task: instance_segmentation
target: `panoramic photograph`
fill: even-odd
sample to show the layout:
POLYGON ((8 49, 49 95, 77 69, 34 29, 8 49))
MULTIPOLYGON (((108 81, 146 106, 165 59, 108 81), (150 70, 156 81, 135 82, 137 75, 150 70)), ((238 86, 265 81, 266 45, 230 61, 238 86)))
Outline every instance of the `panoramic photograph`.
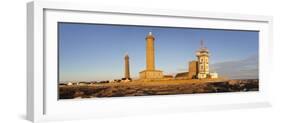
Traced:
POLYGON ((58 99, 106 98, 111 97, 146 96, 183 94, 189 94, 243 92, 259 91, 259 67, 258 63, 259 55, 259 31, 237 30, 209 29, 205 28, 169 27, 147 26, 123 25, 101 24, 80 23, 58 22, 58 99))

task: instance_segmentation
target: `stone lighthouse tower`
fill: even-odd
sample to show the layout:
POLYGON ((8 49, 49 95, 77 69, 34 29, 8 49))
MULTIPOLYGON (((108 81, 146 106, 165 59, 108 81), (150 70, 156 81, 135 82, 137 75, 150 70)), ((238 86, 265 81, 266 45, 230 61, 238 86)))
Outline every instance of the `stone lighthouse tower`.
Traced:
POLYGON ((154 54, 155 56, 154 49, 154 41, 155 39, 153 35, 152 36, 152 32, 149 32, 149 33, 146 38, 146 70, 155 70, 155 58, 154 54))
POLYGON ((155 69, 155 53, 154 44, 155 38, 152 33, 153 32, 148 32, 150 33, 146 36, 145 40, 146 38, 146 70, 141 71, 140 74, 140 79, 143 79, 150 80, 163 78, 163 74, 162 71, 158 70, 155 69))
POLYGON ((131 78, 130 79, 130 74, 129 61, 129 57, 127 53, 126 54, 124 58, 125 62, 125 78, 126 80, 130 80, 131 78))
POLYGON ((200 79, 203 79, 208 77, 209 75, 209 50, 204 46, 204 42, 202 40, 201 43, 199 50, 196 53, 196 54, 198 61, 198 73, 197 77, 200 79))

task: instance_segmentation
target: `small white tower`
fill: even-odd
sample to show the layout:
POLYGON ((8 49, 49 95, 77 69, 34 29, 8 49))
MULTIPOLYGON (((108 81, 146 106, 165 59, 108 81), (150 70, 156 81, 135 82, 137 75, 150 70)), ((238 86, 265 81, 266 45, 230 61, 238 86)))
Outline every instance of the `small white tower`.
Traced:
POLYGON ((203 79, 208 77, 209 75, 209 51, 204 45, 204 43, 201 39, 201 44, 199 49, 196 53, 196 54, 198 61, 198 73, 197 77, 200 79, 203 79))

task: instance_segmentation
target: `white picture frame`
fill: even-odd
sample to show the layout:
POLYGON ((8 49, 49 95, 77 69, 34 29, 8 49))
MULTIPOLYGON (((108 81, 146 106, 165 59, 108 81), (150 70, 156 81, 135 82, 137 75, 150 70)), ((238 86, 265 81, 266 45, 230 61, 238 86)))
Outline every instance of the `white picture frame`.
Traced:
POLYGON ((93 5, 81 2, 76 3, 35 1, 27 4, 27 74, 27 119, 35 122, 39 121, 69 119, 76 119, 96 117, 107 117, 137 114, 164 113, 167 112, 180 112, 204 110, 230 109, 241 108, 269 107, 270 103, 267 98, 269 94, 270 89, 268 85, 272 82, 270 78, 270 73, 272 58, 271 54, 272 40, 272 17, 268 16, 221 13, 201 12, 170 10, 149 9, 121 7, 103 6, 93 5), (56 33, 51 33, 57 29, 56 23, 60 21, 70 22, 103 23, 109 24, 150 25, 179 27, 206 28, 227 29, 250 30, 255 30, 260 31, 259 38, 259 62, 260 90, 256 92, 217 94, 183 95, 151 96, 147 97, 130 97, 99 99, 75 100, 58 101, 56 96, 57 94, 57 85, 56 76, 51 74, 57 71, 56 64, 57 58, 53 55, 57 53, 56 45, 56 33), (158 21, 163 19, 167 21, 158 21), (133 19, 135 21, 127 21, 133 19))

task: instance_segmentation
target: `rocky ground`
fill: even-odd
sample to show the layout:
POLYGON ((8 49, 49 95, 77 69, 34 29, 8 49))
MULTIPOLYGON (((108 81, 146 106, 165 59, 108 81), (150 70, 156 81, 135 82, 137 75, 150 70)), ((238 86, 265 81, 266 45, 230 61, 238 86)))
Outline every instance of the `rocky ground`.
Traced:
POLYGON ((138 82, 116 83, 104 83, 100 84, 82 85, 69 85, 71 86, 63 85, 59 85, 59 99, 87 98, 113 97, 132 96, 139 96, 160 95, 183 94, 208 93, 231 92, 258 91, 259 87, 257 79, 245 79, 243 80, 230 80, 211 82, 153 82, 138 82))

